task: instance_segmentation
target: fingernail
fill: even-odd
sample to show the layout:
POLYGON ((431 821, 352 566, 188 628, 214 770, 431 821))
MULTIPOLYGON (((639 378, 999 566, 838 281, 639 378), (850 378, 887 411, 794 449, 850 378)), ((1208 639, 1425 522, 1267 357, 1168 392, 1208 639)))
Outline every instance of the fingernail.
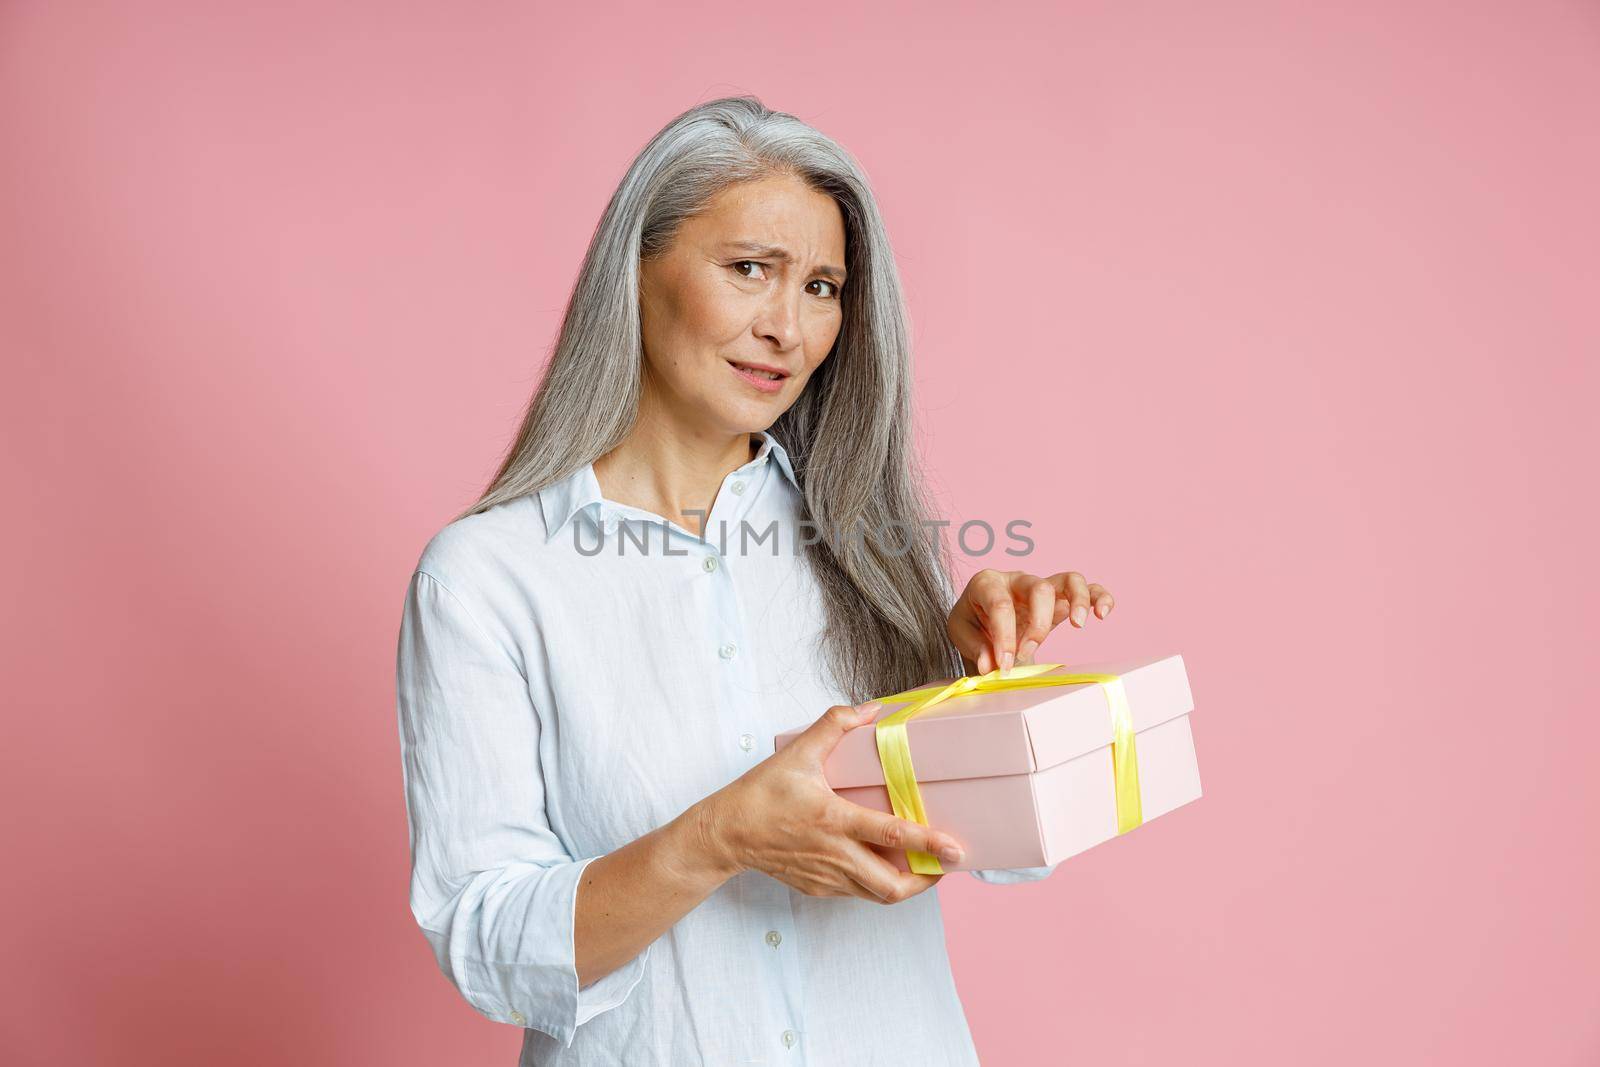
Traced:
POLYGON ((964 855, 963 850, 956 846, 952 845, 947 845, 940 849, 939 854, 940 858, 945 861, 955 863, 961 861, 964 855))
POLYGON ((860 705, 857 708, 858 712, 864 716, 872 715, 881 708, 883 704, 879 701, 873 700, 860 705))
POLYGON ((1086 610, 1081 606, 1073 610, 1072 617, 1075 625, 1081 627, 1085 625, 1087 614, 1086 610))
POLYGON ((1023 643, 1019 651, 1018 659, 1022 661, 1028 661, 1038 646, 1038 642, 1030 639, 1023 643))
POLYGON ((1003 652, 1000 658, 1001 668, 1004 670, 1009 670, 1014 666, 1015 660, 1014 654, 1010 652, 1003 652))

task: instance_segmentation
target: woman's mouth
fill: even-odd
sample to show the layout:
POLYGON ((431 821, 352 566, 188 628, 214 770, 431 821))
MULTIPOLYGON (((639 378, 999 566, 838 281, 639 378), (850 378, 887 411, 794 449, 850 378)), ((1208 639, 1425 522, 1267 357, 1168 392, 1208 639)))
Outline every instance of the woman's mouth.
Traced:
POLYGON ((783 372, 746 364, 738 363, 730 360, 729 365, 741 378, 759 391, 770 394, 780 392, 788 376, 783 372))

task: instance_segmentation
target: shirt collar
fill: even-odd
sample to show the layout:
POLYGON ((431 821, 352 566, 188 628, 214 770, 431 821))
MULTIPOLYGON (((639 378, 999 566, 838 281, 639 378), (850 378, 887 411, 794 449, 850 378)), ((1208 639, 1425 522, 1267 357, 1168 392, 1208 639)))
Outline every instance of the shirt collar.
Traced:
MULTIPOLYGON (((539 490, 538 495, 547 533, 546 540, 552 539, 574 515, 583 514, 592 522, 601 523, 603 530, 616 520, 614 516, 602 517, 602 509, 606 502, 602 494, 591 462, 539 490)), ((770 459, 775 459, 783 475, 796 490, 800 488, 787 452, 774 436, 764 430, 756 431, 762 442, 755 457, 739 468, 740 472, 753 472, 770 459)))

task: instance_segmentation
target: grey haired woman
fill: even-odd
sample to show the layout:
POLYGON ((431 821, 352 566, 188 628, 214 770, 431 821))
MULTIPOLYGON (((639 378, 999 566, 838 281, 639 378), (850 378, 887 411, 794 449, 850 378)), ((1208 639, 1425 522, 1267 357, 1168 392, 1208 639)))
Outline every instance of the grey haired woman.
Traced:
MULTIPOLYGON (((524 1029, 521 1064, 974 1064, 977 1059, 949 967, 934 876, 898 871, 886 851, 912 848, 959 860, 961 843, 946 833, 844 801, 828 788, 821 765, 845 731, 873 721, 872 695, 1027 661, 1053 627, 1107 616, 1112 596, 1079 574, 983 570, 954 598, 947 549, 935 535, 911 447, 910 365, 905 311, 889 241, 862 169, 842 147, 793 116, 735 96, 681 113, 639 152, 603 214, 577 279, 553 356, 500 469, 481 498, 428 541, 407 590, 397 658, 398 715, 412 853, 411 908, 444 973, 478 1013, 524 1029), (802 738, 774 754, 774 734, 807 722, 802 738)), ((971 872, 996 884, 1045 877, 1049 867, 971 872)))

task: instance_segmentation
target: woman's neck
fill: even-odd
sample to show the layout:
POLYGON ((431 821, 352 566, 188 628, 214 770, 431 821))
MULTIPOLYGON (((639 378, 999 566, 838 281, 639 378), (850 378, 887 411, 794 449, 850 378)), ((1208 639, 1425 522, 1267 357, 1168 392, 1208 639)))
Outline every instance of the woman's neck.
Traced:
POLYGON ((700 537, 722 481, 732 471, 752 460, 760 442, 753 433, 724 434, 690 433, 675 429, 668 431, 659 422, 640 420, 620 445, 594 462, 594 471, 605 499, 662 516, 700 537))

